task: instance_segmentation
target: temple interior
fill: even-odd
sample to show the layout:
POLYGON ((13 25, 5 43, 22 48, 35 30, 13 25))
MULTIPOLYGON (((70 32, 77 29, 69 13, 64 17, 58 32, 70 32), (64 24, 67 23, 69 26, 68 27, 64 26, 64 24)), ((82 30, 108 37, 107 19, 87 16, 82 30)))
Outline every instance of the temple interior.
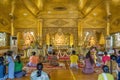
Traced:
MULTIPOLYGON (((120 0, 0 0, 0 56, 3 56, 5 52, 10 51, 8 50, 13 51, 13 55, 11 56, 19 55, 21 56, 21 60, 24 64, 23 68, 25 68, 28 73, 23 77, 19 78, 15 78, 15 80, 34 80, 36 79, 31 79, 31 73, 37 69, 26 66, 32 54, 32 52, 36 52, 36 56, 39 56, 39 62, 43 62, 43 71, 44 71, 49 74, 50 78, 50 80, 98 80, 98 77, 102 72, 102 67, 103 65, 101 57, 103 57, 104 54, 99 53, 107 51, 110 57, 112 53, 112 55, 118 56, 117 55, 120 48, 120 0), (87 53, 90 51, 92 46, 96 49, 95 60, 94 62, 97 66, 93 69, 95 69, 94 73, 88 74, 83 73, 82 70, 83 69, 85 65, 84 64, 85 57, 87 53), (57 59, 59 66, 56 67, 49 65, 49 63, 51 59, 51 52, 49 55, 49 46, 52 45, 52 50, 56 53, 57 59), (76 54, 79 58, 78 65, 79 69, 71 69, 70 64, 71 66, 71 60, 72 50, 76 51, 76 54), (98 62, 100 66, 97 65, 98 62)), ((111 73, 113 76, 115 80, 118 80, 117 73, 114 73, 113 69, 114 67, 114 61, 110 60, 111 64, 109 63, 107 64, 112 72, 111 73)), ((46 79, 38 79, 41 80, 48 80, 46 79)), ((6 71, 7 74, 10 71, 6 71)), ((99 80, 103 80, 104 79, 99 79, 99 80)), ((12 80, 14 79, 9 79, 12 80)))

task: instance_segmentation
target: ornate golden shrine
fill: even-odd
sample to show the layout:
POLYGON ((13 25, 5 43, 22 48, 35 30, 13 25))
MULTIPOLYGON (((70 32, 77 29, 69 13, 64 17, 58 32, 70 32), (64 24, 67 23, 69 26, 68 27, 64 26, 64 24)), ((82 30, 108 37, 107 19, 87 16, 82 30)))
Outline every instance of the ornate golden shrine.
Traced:
POLYGON ((49 35, 51 34, 46 34, 46 44, 49 45, 51 44, 55 46, 66 46, 73 45, 74 41, 74 38, 72 34, 67 34, 63 33, 61 28, 59 28, 57 32, 53 34, 49 35))
MULTIPOLYGON (((19 28, 21 31, 29 29, 37 29, 36 31, 40 37, 41 39, 41 45, 44 44, 44 40, 45 40, 47 44, 53 43, 52 36, 55 37, 55 33, 43 34, 47 32, 42 32, 44 28, 48 27, 57 27, 55 28, 62 27, 70 29, 68 27, 78 28, 78 30, 74 31, 77 33, 69 33, 69 40, 69 45, 76 44, 82 45, 81 44, 83 41, 82 42, 81 38, 84 33, 83 32, 83 28, 92 28, 90 29, 98 28, 102 28, 105 30, 107 30, 103 33, 105 37, 107 32, 107 35, 109 35, 109 32, 112 33, 120 31, 119 24, 120 19, 119 15, 120 12, 116 11, 119 9, 119 6, 115 6, 115 5, 119 5, 119 0, 115 2, 115 0, 113 0, 111 3, 107 0, 102 2, 104 3, 108 3, 108 5, 104 5, 103 7, 103 4, 97 5, 102 0, 95 0, 97 1, 92 0, 84 1, 86 0, 80 1, 82 0, 46 0, 42 2, 42 0, 34 0, 30 1, 26 0, 18 0, 17 2, 14 0, 8 0, 6 4, 4 4, 4 1, 1 1, 1 11, 2 11, 0 14, 1 14, 0 21, 1 22, 0 27, 2 32, 9 32, 10 34, 10 28, 11 30, 11 35, 13 35, 17 34, 19 28), (48 36, 50 36, 49 39, 44 39, 43 35, 48 36), (73 35, 73 39, 76 39, 71 42, 72 38, 70 35, 73 35), (109 11, 112 13, 112 17, 111 18, 111 14, 109 14, 108 15, 109 11), (56 8, 59 8, 59 6, 63 8, 61 8, 56 10, 56 8), (12 14, 11 16, 10 9, 13 15, 14 13, 14 17, 12 14), (16 19, 9 19, 10 17, 16 19), (63 19, 61 20, 56 20, 54 19, 63 19), (110 9, 109 9, 109 5, 112 8, 110 9), (67 26, 66 25, 66 24, 71 24, 67 26), (79 24, 74 24, 75 22, 79 24), (10 13, 9 15, 8 17, 8 13, 10 13), (107 21, 106 23, 106 19, 107 17, 107 21), (55 20, 55 21, 56 22, 52 21, 53 20, 55 20), (44 26, 46 25, 47 24, 49 25, 46 26, 44 26), (95 2, 94 3, 94 4, 91 3, 95 2), (50 25, 48 23, 52 24, 50 25), (25 3, 25 5, 24 4, 22 3, 25 3), (26 8, 24 7, 25 6, 26 6, 26 8), (87 2, 87 6, 86 4, 87 2), (5 8, 5 12, 4 10, 5 8), (117 12, 118 14, 116 14, 117 12), (36 23, 37 21, 37 25, 36 23), (14 26, 13 24, 14 22, 14 26), (39 2, 36 2, 37 1, 39 2), (20 5, 22 6, 19 6, 20 5), (17 8, 19 9, 16 9, 17 8), (106 9, 107 7, 107 10, 106 9), (61 10, 62 9, 64 10, 61 10), (106 13, 107 11, 107 14, 106 13), (24 15, 21 15, 22 14, 24 15), (56 23, 57 22, 59 23, 56 23)), ((103 41, 102 43, 100 42, 102 45, 104 42, 104 38, 103 36, 103 41)), ((59 40, 55 40, 61 42, 59 38, 59 40)), ((67 34, 65 33, 65 38, 67 34)), ((61 40, 63 40, 62 42, 64 42, 64 39, 61 40)), ((62 44, 64 43, 59 43, 62 44)), ((55 44, 57 44, 56 42, 55 44)))
POLYGON ((69 37, 68 37, 63 33, 61 28, 57 30, 59 31, 53 35, 52 38, 52 43, 57 46, 66 45, 67 45, 67 41, 69 41, 69 37))

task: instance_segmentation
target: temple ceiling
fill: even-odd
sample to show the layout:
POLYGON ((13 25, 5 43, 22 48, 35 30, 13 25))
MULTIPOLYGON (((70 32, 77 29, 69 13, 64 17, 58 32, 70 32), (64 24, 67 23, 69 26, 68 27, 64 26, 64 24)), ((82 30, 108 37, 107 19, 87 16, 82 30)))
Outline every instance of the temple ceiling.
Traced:
POLYGON ((109 14, 110 20, 110 25, 111 23, 110 29, 113 29, 109 32, 113 33, 119 31, 120 31, 120 0, 0 0, 0 11, 1 9, 0 16, 0 28, 2 27, 6 29, 9 29, 11 20, 12 18, 14 21, 14 27, 17 28, 36 28, 37 26, 37 20, 39 19, 43 19, 43 22, 49 22, 45 24, 44 23, 45 27, 61 27, 59 26, 66 27, 78 27, 76 26, 78 22, 77 23, 78 18, 81 23, 83 28, 106 28, 106 24, 108 16, 109 14), (60 24, 61 23, 63 24, 60 24))

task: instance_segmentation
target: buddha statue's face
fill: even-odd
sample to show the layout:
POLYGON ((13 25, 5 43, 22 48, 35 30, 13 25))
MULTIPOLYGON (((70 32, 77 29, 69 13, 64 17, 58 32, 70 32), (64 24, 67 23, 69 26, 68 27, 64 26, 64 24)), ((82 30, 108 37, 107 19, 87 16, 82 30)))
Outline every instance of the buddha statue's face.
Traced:
POLYGON ((94 37, 91 37, 91 40, 94 40, 94 37))
POLYGON ((60 28, 59 27, 58 32, 62 32, 62 29, 60 28))

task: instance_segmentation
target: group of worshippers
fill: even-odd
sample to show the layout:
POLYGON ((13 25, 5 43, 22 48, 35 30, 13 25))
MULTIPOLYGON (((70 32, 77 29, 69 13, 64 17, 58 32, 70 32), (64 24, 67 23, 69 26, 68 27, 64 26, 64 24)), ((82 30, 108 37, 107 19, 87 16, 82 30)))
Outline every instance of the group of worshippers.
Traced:
POLYGON ((15 56, 15 58, 13 58, 12 54, 13 56, 13 51, 8 51, 6 52, 5 52, 3 56, 0 57, 0 80, 8 80, 6 79, 13 80, 15 78, 19 78, 25 76, 26 75, 26 71, 22 70, 23 66, 23 63, 22 63, 19 55, 15 56))
MULTIPOLYGON (((5 52, 3 56, 0 57, 0 80, 5 80, 9 79, 10 80, 14 80, 16 78, 21 78, 25 76, 26 76, 27 71, 23 70, 23 66, 24 66, 23 62, 21 60, 21 55, 17 55, 13 57, 13 51, 8 51, 6 52, 5 52)), ((33 52, 33 56, 31 56, 28 64, 26 65, 28 66, 32 66, 36 67, 37 70, 33 71, 31 74, 31 80, 49 80, 49 76, 46 72, 42 71, 43 67, 43 64, 41 62, 37 61, 39 59, 34 55, 37 53, 33 52)))
MULTIPOLYGON (((12 51, 8 51, 1 57, 0 58, 0 80, 4 80, 8 79, 13 80, 15 78, 19 78, 25 76, 26 76, 26 72, 27 71, 23 70, 23 61, 22 63, 20 55, 15 56, 15 58, 12 57, 13 53, 12 51), (5 68, 9 67, 8 68, 8 69, 5 68)), ((110 61, 111 60, 112 60, 117 63, 117 68, 116 68, 118 73, 117 80, 120 80, 120 52, 119 50, 117 55, 114 55, 110 56, 106 53, 108 52, 104 52, 104 55, 102 56, 101 63, 102 61, 101 65, 100 65, 103 71, 100 75, 99 73, 98 80, 114 80, 114 78, 112 74, 110 74, 110 72, 108 64, 110 61)), ((32 54, 30 58, 29 57, 29 62, 27 64, 28 67, 36 67, 37 70, 33 71, 31 74, 31 80, 50 80, 50 77, 48 73, 47 75, 47 73, 43 71, 43 64, 40 60, 40 57, 38 56, 36 56, 36 52, 32 52, 32 54)), ((87 52, 85 57, 83 58, 84 62, 83 65, 84 65, 82 69, 82 72, 86 74, 90 74, 96 72, 95 69, 95 67, 97 63, 97 54, 96 56, 97 51, 95 47, 91 47, 89 51, 87 52)), ((71 69, 74 68, 78 69, 79 67, 78 68, 79 57, 81 57, 81 55, 79 56, 77 55, 75 50, 73 50, 71 55, 70 56, 70 67, 71 69)), ((55 66, 59 66, 59 63, 58 62, 56 53, 54 51, 49 53, 53 54, 52 55, 52 59, 49 61, 50 65, 55 66)))
MULTIPOLYGON (((117 63, 116 67, 117 65, 117 72, 118 72, 117 76, 117 80, 120 80, 120 51, 118 51, 118 55, 113 55, 113 58, 115 59, 111 59, 111 56, 109 55, 108 54, 105 50, 101 60, 101 63, 98 63, 97 59, 98 57, 97 52, 97 48, 95 47, 91 47, 87 53, 86 54, 84 58, 83 59, 84 61, 83 66, 84 64, 82 71, 82 72, 86 74, 90 74, 96 72, 95 69, 96 66, 98 66, 102 67, 103 73, 99 74, 98 79, 99 80, 114 80, 114 78, 112 74, 110 74, 110 69, 109 71, 110 66, 107 64, 111 61, 109 60, 115 60, 113 61, 117 63)), ((79 67, 78 68, 79 57, 82 57, 77 55, 75 50, 73 50, 71 55, 70 56, 70 67, 71 69, 74 68, 78 69, 79 67)), ((59 66, 59 64, 57 60, 57 56, 55 52, 52 50, 48 53, 52 54, 53 57, 52 58, 50 62, 51 65, 55 66, 59 66)), ((37 59, 36 57, 35 59, 37 59)))
MULTIPOLYGON (((86 74, 90 74, 96 72, 95 67, 99 67, 97 66, 101 67, 103 71, 103 73, 99 74, 98 79, 99 80, 114 80, 114 78, 112 74, 109 73, 111 73, 109 69, 110 67, 110 61, 114 62, 112 63, 117 63, 112 65, 115 66, 116 65, 115 71, 118 73, 116 73, 117 75, 117 80, 120 80, 120 51, 118 51, 118 54, 112 54, 110 55, 105 51, 100 62, 99 61, 99 65, 98 66, 97 56, 97 51, 96 47, 91 47, 90 49, 86 54, 86 55, 83 60, 84 60, 83 63, 83 65, 82 72, 86 74)), ((78 57, 75 53, 75 51, 73 51, 71 56, 70 57, 70 61, 71 61, 70 66, 71 68, 75 68, 78 69, 79 55, 78 57)))

